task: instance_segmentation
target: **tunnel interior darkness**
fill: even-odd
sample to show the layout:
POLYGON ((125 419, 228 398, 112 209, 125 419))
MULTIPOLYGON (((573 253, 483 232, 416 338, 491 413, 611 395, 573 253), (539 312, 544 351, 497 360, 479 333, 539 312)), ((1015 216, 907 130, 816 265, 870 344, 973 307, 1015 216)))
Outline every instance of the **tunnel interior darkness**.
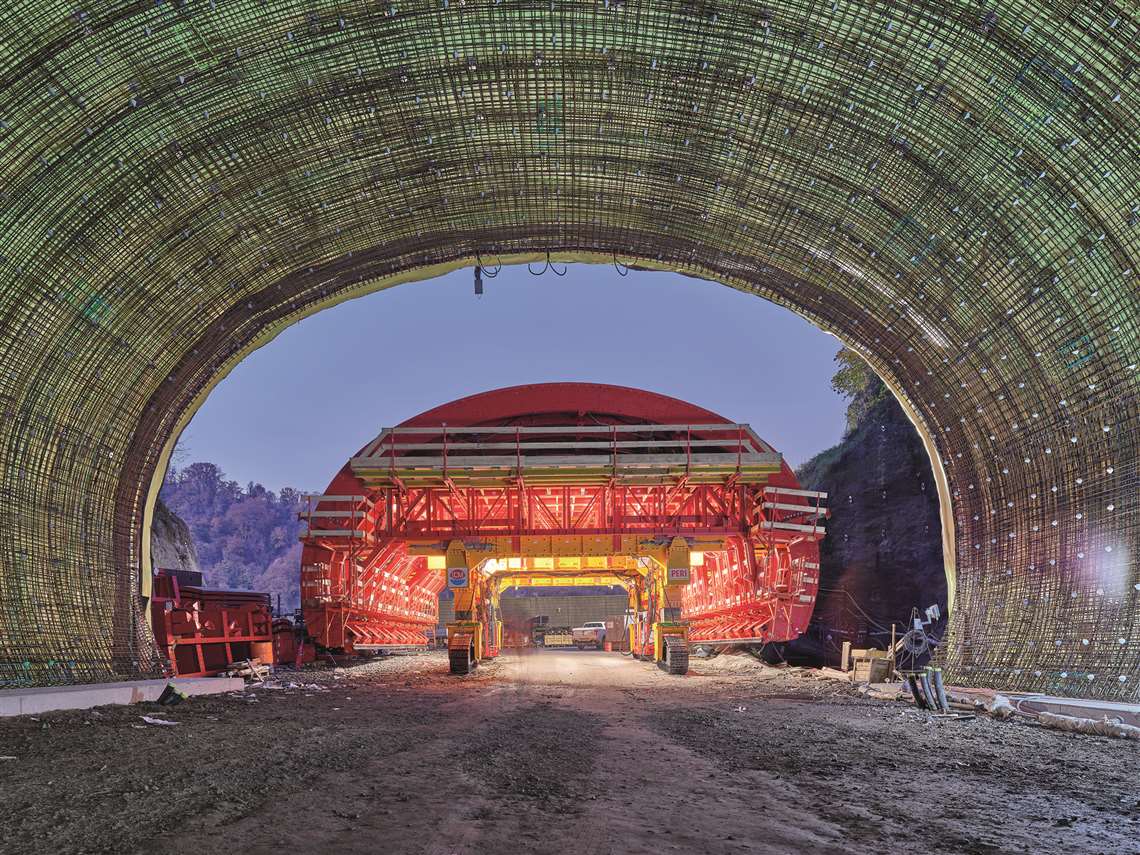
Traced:
POLYGON ((1140 681, 1140 414, 1137 401, 1140 138, 1136 104, 1140 43, 1135 6, 1113 3, 1034 4, 799 2, 541 2, 425 0, 367 5, 327 2, 98 2, 85 6, 27 0, 0 21, 0 498, 0 684, 75 682, 151 673, 158 665, 141 609, 147 514, 172 441, 211 385, 246 353, 304 315, 354 295, 478 262, 587 261, 676 270, 743 289, 793 309, 858 350, 893 389, 931 444, 935 471, 944 473, 944 524, 957 582, 945 661, 953 679, 973 684, 1115 698, 1135 697, 1140 681))

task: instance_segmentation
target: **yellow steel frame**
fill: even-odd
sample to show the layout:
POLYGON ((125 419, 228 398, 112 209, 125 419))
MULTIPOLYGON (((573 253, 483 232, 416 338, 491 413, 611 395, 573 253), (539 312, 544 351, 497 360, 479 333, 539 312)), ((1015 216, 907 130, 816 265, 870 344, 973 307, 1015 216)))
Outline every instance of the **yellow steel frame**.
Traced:
MULTIPOLYGON (((444 548, 438 542, 408 543, 410 553, 429 556, 429 567, 441 569, 463 565, 468 569, 468 586, 453 589, 456 613, 472 616, 448 625, 449 636, 454 631, 471 632, 476 639, 476 658, 483 658, 482 622, 474 619, 481 600, 497 607, 502 593, 509 587, 531 587, 620 585, 629 592, 631 607, 638 613, 647 609, 652 588, 656 614, 649 616, 648 626, 639 631, 651 633, 655 661, 663 661, 665 635, 688 636, 685 623, 663 620, 664 608, 680 608, 682 590, 689 580, 694 556, 687 540, 678 536, 666 546, 657 541, 628 536, 616 539, 631 550, 624 554, 614 552, 614 537, 587 537, 523 538, 523 549, 512 547, 512 538, 497 538, 476 542, 453 541, 444 548), (550 554, 549 549, 556 546, 563 550, 573 545, 594 547, 599 554, 550 554), (529 554, 525 551, 546 547, 546 554, 529 554)), ((723 538, 698 541, 702 550, 724 549, 723 538)), ((501 644, 501 622, 493 628, 501 644)))

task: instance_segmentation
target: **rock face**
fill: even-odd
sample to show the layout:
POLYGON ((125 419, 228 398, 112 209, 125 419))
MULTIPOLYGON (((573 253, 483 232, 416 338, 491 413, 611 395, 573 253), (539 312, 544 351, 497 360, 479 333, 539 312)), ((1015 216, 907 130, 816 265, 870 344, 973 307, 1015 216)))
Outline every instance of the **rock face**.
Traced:
POLYGON ((185 522, 175 514, 159 499, 156 504, 151 531, 151 555, 153 569, 172 570, 200 574, 201 570, 189 528, 185 522))
MULTIPOLYGON (((856 402, 858 415, 842 442, 802 465, 797 473, 804 488, 826 491, 831 515, 821 547, 821 591, 809 631, 789 648, 790 658, 837 662, 842 641, 850 640, 854 647, 888 646, 892 620, 905 630, 913 606, 922 610, 937 603, 945 617, 947 591, 942 553, 938 498, 929 460, 917 432, 893 397, 883 392, 856 402)), ((926 629, 940 636, 944 620, 926 629)))

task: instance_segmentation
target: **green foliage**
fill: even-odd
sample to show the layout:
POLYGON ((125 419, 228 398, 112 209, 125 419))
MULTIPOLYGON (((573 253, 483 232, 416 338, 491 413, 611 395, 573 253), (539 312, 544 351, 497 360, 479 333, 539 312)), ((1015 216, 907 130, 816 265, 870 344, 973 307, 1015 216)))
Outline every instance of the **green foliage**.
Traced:
POLYGON ((850 401, 846 415, 846 433, 850 434, 876 403, 887 397, 888 391, 883 383, 867 363, 853 350, 845 348, 837 353, 834 360, 839 367, 832 379, 832 389, 850 401))
POLYGON ((804 489, 821 490, 827 490, 825 479, 826 474, 835 466, 845 450, 844 444, 840 443, 820 452, 795 469, 797 478, 804 489))
POLYGON ((185 521, 190 531, 207 584, 228 589, 266 591, 275 597, 280 593, 284 609, 299 607, 300 547, 298 537, 304 525, 296 517, 302 509, 301 493, 287 487, 276 494, 253 482, 243 487, 229 479, 216 464, 199 462, 180 469, 171 466, 159 495, 170 509, 185 521))

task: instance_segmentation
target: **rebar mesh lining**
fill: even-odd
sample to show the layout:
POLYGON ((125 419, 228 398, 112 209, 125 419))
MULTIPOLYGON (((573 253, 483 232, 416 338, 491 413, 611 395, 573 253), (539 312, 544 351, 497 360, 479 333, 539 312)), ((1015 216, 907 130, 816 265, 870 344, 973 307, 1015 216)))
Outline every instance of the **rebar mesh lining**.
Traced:
POLYGON ((643 263, 711 277, 789 306, 859 349, 904 397, 938 447, 952 495, 958 583, 946 660, 950 678, 972 684, 1117 698, 1135 697, 1140 679, 1140 414, 1137 402, 1140 143, 1137 8, 1118 4, 824 3, 458 2, 355 4, 272 2, 97 3, 82 9, 46 0, 17 0, 0 24, 0 527, 0 685, 75 682, 151 673, 156 666, 137 609, 143 508, 164 448, 208 384, 252 343, 342 295, 472 259, 527 255, 643 263))

